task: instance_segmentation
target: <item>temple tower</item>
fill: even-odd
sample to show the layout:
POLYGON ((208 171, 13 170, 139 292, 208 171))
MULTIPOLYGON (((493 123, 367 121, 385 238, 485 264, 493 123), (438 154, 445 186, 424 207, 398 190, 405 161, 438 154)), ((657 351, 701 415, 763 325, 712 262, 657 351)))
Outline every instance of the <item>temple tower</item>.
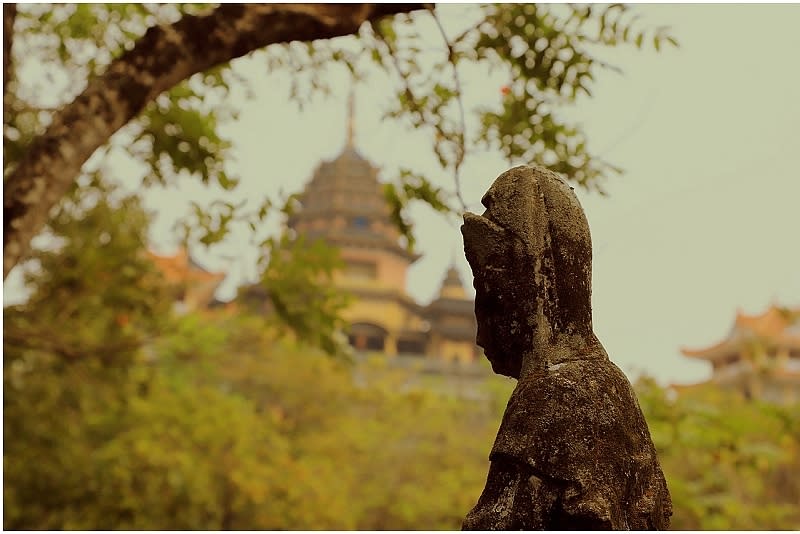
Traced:
POLYGON ((425 311, 431 326, 431 333, 429 350, 447 361, 470 362, 477 358, 479 349, 475 344, 476 324, 474 314, 474 301, 468 297, 455 265, 451 264, 442 283, 438 297, 429 304, 425 311))
POLYGON ((335 277, 335 283, 357 297, 356 302, 345 311, 345 317, 352 325, 349 337, 352 345, 357 349, 384 352, 391 355, 409 349, 424 350, 426 340, 420 334, 425 328, 424 319, 419 316, 419 307, 406 293, 407 268, 420 256, 409 252, 400 243, 400 233, 390 218, 390 209, 384 197, 382 185, 378 178, 378 169, 365 159, 355 148, 354 108, 352 92, 349 99, 345 146, 338 156, 319 165, 300 197, 301 209, 288 220, 289 227, 311 239, 321 238, 340 249, 340 256, 346 266, 335 277))

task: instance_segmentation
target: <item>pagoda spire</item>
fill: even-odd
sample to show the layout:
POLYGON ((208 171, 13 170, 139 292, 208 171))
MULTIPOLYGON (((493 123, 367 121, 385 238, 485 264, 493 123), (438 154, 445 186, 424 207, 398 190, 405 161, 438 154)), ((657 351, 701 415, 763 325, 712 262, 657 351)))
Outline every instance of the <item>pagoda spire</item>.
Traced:
POLYGON ((446 273, 440 288, 440 298, 445 298, 466 299, 466 294, 459 273, 454 260, 450 265, 446 273))
POLYGON ((355 122, 355 94, 354 87, 351 86, 348 98, 347 115, 346 145, 346 148, 354 148, 355 122))

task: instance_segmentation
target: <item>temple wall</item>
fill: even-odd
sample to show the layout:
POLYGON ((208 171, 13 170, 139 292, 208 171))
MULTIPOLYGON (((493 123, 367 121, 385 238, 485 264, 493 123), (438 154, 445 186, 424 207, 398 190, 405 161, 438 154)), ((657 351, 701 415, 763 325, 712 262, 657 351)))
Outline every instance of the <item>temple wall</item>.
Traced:
POLYGON ((405 295, 406 278, 408 261, 393 254, 383 251, 351 248, 341 249, 341 257, 344 262, 367 262, 374 263, 376 267, 376 277, 372 279, 351 279, 344 273, 340 273, 335 277, 336 282, 344 287, 358 287, 389 290, 394 290, 401 294, 405 295))

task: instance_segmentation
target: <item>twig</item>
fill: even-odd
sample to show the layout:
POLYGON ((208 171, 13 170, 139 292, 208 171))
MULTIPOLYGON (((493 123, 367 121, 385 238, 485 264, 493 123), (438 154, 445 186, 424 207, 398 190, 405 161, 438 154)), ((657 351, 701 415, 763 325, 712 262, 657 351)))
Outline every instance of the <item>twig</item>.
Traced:
POLYGON ((460 169, 465 157, 465 130, 466 128, 462 89, 453 47, 448 38, 433 6, 429 6, 428 9, 432 16, 448 49, 448 61, 453 65, 454 78, 457 94, 456 98, 458 106, 461 127, 458 133, 457 150, 457 156, 454 166, 454 178, 456 189, 456 195, 463 211, 468 211, 461 193, 460 169))
MULTIPOLYGON (((389 56, 404 86, 404 93, 412 110, 420 115, 420 121, 424 122, 424 115, 423 111, 419 106, 407 78, 400 65, 395 50, 389 41, 385 39, 379 28, 372 24, 373 32, 377 38, 386 48, 389 56)), ((465 125, 463 105, 461 101, 461 84, 453 61, 454 68, 456 85, 458 92, 458 102, 461 114, 461 121, 462 127, 461 131, 458 135, 457 149, 457 157, 454 170, 455 172, 456 196, 464 212, 468 210, 461 194, 460 185, 460 167, 464 158, 464 123, 465 125)), ((431 125, 444 140, 448 137, 441 127, 436 125, 431 125)), ((452 58, 453 52, 448 42, 449 58, 452 58)))

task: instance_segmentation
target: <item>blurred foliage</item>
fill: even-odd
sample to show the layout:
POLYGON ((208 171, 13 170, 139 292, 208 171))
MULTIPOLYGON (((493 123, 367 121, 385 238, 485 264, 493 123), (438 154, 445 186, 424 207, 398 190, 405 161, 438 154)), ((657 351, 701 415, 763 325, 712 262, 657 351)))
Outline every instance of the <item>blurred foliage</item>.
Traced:
POLYGON ((422 201, 440 213, 448 213, 454 210, 447 198, 446 192, 441 188, 435 186, 426 178, 422 175, 406 168, 401 168, 396 183, 387 183, 383 185, 383 193, 388 206, 390 219, 406 240, 407 249, 413 252, 416 241, 413 232, 413 223, 404 211, 411 201, 422 201))
MULTIPOLYGON (((432 134, 432 148, 443 169, 454 174, 454 191, 441 191, 415 169, 401 169, 387 189, 395 221, 411 249, 414 243, 412 222, 403 214, 409 203, 421 201, 440 211, 465 208, 460 198, 460 169, 467 155, 482 143, 497 147, 512 163, 537 163, 551 167, 581 186, 601 190, 602 178, 620 170, 591 153, 579 125, 565 123, 560 112, 573 104, 582 92, 588 95, 597 72, 612 67, 600 59, 603 49, 624 44, 660 48, 665 43, 677 44, 664 28, 649 28, 625 5, 585 6, 497 4, 465 7, 468 11, 456 21, 443 21, 438 10, 423 10, 363 25, 356 37, 272 45, 252 55, 271 71, 291 72, 290 98, 301 105, 316 95, 330 93, 328 69, 345 66, 356 80, 364 80, 376 67, 391 77, 398 88, 386 114, 432 134), (499 70, 497 100, 478 110, 465 110, 459 68, 464 62, 483 65, 493 73, 499 70), (478 131, 467 131, 466 111, 477 113, 482 125, 478 131), (455 194, 461 205, 450 202, 455 194), (443 26, 457 28, 448 33, 443 26)), ((45 131, 55 110, 69 103, 90 81, 101 76, 112 61, 135 47, 137 42, 152 25, 174 23, 184 16, 207 13, 215 8, 210 4, 98 4, 20 4, 14 26, 13 60, 4 102, 4 177, 8 175, 38 135, 45 131)), ((193 176, 224 191, 235 188, 239 180, 230 164, 232 145, 219 128, 238 116, 237 102, 250 91, 246 79, 227 63, 183 81, 151 102, 144 111, 110 140, 105 152, 124 152, 147 167, 144 185, 171 185, 181 176, 193 176)), ((244 206, 222 202, 208 208, 195 206, 192 223, 204 245, 222 241, 244 206)), ((251 227, 261 220, 246 219, 251 227)))
POLYGON ((184 351, 179 358, 168 349, 176 343, 167 337, 153 346, 157 361, 131 364, 122 372, 112 373, 86 359, 60 367, 44 356, 23 370, 6 361, 4 415, 5 449, 4 528, 151 529, 372 529, 455 528, 482 486, 488 448, 496 425, 474 418, 474 408, 422 392, 402 394, 394 390, 399 380, 390 373, 377 373, 370 387, 354 388, 350 366, 311 351, 275 341, 258 318, 250 317, 214 323, 200 320, 203 329, 215 328, 226 333, 224 346, 212 351, 198 343, 189 361, 184 351))
MULTIPOLYGON (((264 317, 246 313, 212 312, 174 317, 167 288, 144 252, 148 218, 136 197, 122 195, 88 171, 53 213, 46 232, 51 245, 36 248, 25 279, 32 292, 26 303, 3 310, 4 529, 456 529, 482 489, 488 467, 486 458, 512 383, 494 380, 487 383, 488 402, 464 401, 406 388, 405 376, 374 362, 357 368, 368 380, 354 381, 355 368, 344 360, 327 358, 315 346, 335 352, 338 311, 346 300, 325 289, 338 260, 329 249, 288 234, 263 241, 262 284, 291 328, 292 336, 264 317)), ((625 6, 508 5, 483 6, 477 23, 456 36, 444 37, 440 55, 424 65, 418 24, 431 13, 416 13, 362 28, 356 53, 333 41, 272 47, 263 53, 269 65, 296 71, 295 99, 325 88, 324 69, 338 61, 362 76, 361 56, 396 74, 401 88, 392 115, 434 132, 434 149, 443 167, 457 174, 467 152, 478 143, 495 143, 512 162, 543 162, 584 187, 599 188, 601 178, 616 169, 591 154, 579 128, 562 121, 557 110, 574 102, 606 65, 593 51, 620 44, 661 46, 675 41, 661 29, 643 28, 625 6), (483 62, 506 73, 509 83, 496 102, 502 110, 481 110, 481 132, 465 132, 458 67, 462 61, 483 62)), ((800 422, 797 408, 760 404, 707 386, 683 392, 676 399, 649 379, 636 385, 673 497, 676 529, 800 529, 800 422)), ((47 125, 53 109, 67 102, 151 26, 209 8, 202 5, 75 4, 59 5, 20 5, 14 51, 17 71, 27 63, 46 72, 45 80, 12 76, 4 108, 4 169, 6 173, 47 125), (59 84, 67 88, 55 102, 51 88, 59 84)), ((150 105, 116 146, 148 165, 150 183, 167 183, 184 173, 229 190, 237 185, 224 164, 231 146, 219 133, 220 125, 236 115, 227 94, 240 81, 227 65, 185 81, 150 105)), ((209 213, 198 207, 186 233, 206 245, 222 240, 231 222, 245 221, 253 230, 273 208, 269 200, 252 211, 221 201, 209 213)), ((397 225, 414 238, 401 210, 418 199, 446 211, 452 198, 410 169, 386 189, 397 225)))
POLYGON ((338 333, 344 331, 346 325, 340 314, 349 303, 349 296, 332 284, 334 272, 344 266, 339 257, 338 250, 321 239, 310 241, 303 234, 295 235, 289 230, 285 230, 280 236, 267 238, 260 244, 264 250, 260 263, 261 275, 258 285, 265 290, 272 311, 297 338, 320 348, 328 354, 341 356, 347 354, 347 339, 338 333))
POLYGON ((644 378, 637 385, 637 393, 651 431, 673 500, 674 514, 671 528, 683 530, 797 530, 800 526, 800 481, 796 476, 800 469, 800 405, 780 406, 747 399, 742 395, 710 385, 688 389, 675 396, 656 385, 654 381, 644 378))
MULTIPOLYGON (((65 216, 62 247, 49 253, 38 272, 28 277, 35 296, 25 305, 5 310, 5 325, 36 324, 40 331, 4 339, 4 527, 12 529, 344 529, 412 528, 420 523, 437 528, 457 527, 461 513, 482 484, 481 469, 464 471, 463 464, 482 464, 495 425, 475 419, 473 408, 423 392, 399 393, 403 378, 380 366, 372 368, 368 387, 354 386, 352 365, 285 337, 262 316, 225 312, 171 316, 160 284, 136 286, 135 282, 118 276, 119 287, 88 283, 125 259, 142 257, 142 242, 131 238, 146 228, 131 197, 113 203, 104 192, 96 204, 79 209, 81 225, 65 216), (146 332, 155 320, 164 331, 116 354, 112 348, 65 354, 59 341, 68 336, 92 338, 92 328, 106 335, 107 324, 68 313, 55 322, 49 318, 65 305, 112 321, 121 312, 129 313, 128 329, 146 332), (106 254, 77 257, 75 268, 86 269, 79 285, 58 264, 71 256, 73 243, 93 236, 110 222, 127 230, 112 230, 106 254), (164 302, 148 314, 131 312, 131 302, 164 302), (129 301, 115 299, 114 291, 136 291, 129 301), (484 439, 464 442, 460 436, 476 432, 484 439), (430 499, 420 483, 443 498, 430 499), (57 298, 34 298, 46 291, 57 298), (464 431, 451 433, 453 423, 464 431)), ((153 268, 144 258, 136 267, 144 281, 153 268)))
POLYGON ((63 201, 51 217, 47 233, 51 246, 34 250, 25 275, 25 284, 33 290, 26 303, 4 311, 4 342, 13 346, 36 346, 60 355, 67 359, 79 359, 91 354, 112 365, 130 359, 137 349, 167 326, 165 321, 170 305, 161 275, 147 258, 145 246, 149 221, 148 214, 142 209, 138 197, 120 195, 96 177, 63 201))
MULTIPOLYGON (((7 354, 4 361, 4 527, 12 529, 371 529, 456 529, 481 492, 488 466, 486 459, 511 383, 494 381, 489 403, 440 397, 430 391, 403 391, 404 377, 380 364, 364 364, 358 369, 369 376, 368 385, 354 386, 352 367, 290 341, 280 341, 258 316, 239 315, 226 317, 184 316, 174 333, 160 337, 146 351, 154 356, 109 369, 91 356, 69 361, 37 349, 7 354)), ((637 387, 674 499, 673 529, 791 529, 800 526, 797 507, 800 436, 796 409, 751 403, 710 388, 670 402, 665 391, 649 381, 637 387)))
MULTIPOLYGON (((59 246, 39 252, 27 279, 33 294, 26 304, 4 309, 3 347, 4 529, 144 529, 455 530, 482 490, 488 467, 487 456, 514 381, 490 376, 482 388, 487 398, 477 401, 439 395, 436 390, 410 386, 409 376, 388 366, 382 357, 355 365, 313 348, 323 327, 313 322, 290 336, 263 315, 247 312, 246 307, 173 316, 168 290, 143 251, 148 217, 135 200, 97 182, 84 184, 54 215, 50 231, 59 246)), ((708 386, 685 390, 677 397, 645 378, 636 387, 673 497, 675 529, 797 529, 800 525, 800 422, 798 407, 763 404, 708 386)), ((286 309, 294 311, 304 293, 280 249, 308 246, 288 238, 271 252, 280 260, 264 273, 268 289, 277 287, 300 300, 287 302, 286 309)), ((313 247, 296 256, 308 264, 311 278, 325 274, 336 261, 313 247)))

